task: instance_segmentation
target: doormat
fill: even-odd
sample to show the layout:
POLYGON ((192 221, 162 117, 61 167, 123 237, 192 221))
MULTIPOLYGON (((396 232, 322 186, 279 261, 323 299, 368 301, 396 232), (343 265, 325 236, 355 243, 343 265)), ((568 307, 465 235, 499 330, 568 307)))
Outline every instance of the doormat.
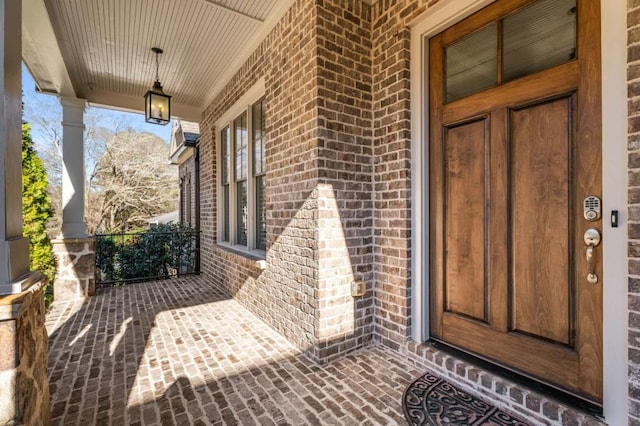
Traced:
POLYGON ((406 418, 410 425, 420 426, 425 425, 469 425, 473 426, 488 425, 507 425, 524 426, 528 425, 493 406, 464 392, 446 381, 429 373, 426 373, 413 382, 405 391, 403 397, 403 407, 406 418))

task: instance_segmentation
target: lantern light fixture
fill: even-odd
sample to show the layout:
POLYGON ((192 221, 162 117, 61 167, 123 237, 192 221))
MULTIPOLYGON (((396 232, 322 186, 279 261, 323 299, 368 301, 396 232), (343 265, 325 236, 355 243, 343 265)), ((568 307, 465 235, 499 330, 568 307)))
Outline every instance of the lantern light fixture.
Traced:
POLYGON ((163 53, 162 49, 154 47, 150 50, 155 54, 156 66, 156 72, 155 81, 152 88, 145 94, 145 120, 150 123, 162 125, 166 125, 170 120, 170 96, 164 93, 162 86, 159 80, 159 55, 163 53))

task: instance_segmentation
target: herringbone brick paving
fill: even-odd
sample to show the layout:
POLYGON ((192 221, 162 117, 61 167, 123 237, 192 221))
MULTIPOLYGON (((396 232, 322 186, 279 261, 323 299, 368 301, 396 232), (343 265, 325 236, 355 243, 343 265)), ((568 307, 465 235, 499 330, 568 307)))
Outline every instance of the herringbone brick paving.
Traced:
POLYGON ((209 285, 203 277, 192 276, 168 281, 161 281, 108 289, 85 301, 56 303, 46 318, 50 349, 49 369, 53 425, 204 425, 208 424, 271 425, 386 425, 405 424, 400 403, 402 392, 412 379, 422 373, 382 346, 366 348, 322 366, 312 362, 280 335, 236 302, 209 285))

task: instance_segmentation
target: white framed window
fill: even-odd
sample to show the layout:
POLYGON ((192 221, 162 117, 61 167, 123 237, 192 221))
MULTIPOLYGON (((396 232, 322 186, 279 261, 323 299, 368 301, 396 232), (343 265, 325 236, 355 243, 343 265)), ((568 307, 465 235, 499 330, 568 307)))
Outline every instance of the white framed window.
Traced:
POLYGON ((190 174, 187 178, 185 188, 185 199, 184 197, 185 202, 184 211, 185 219, 183 222, 190 226, 192 225, 192 190, 191 177, 190 174))
POLYGON ((218 194, 217 198, 218 228, 217 238, 218 244, 264 257, 266 248, 265 176, 266 172, 265 145, 264 84, 260 82, 244 95, 216 124, 216 134, 218 142, 218 173, 217 180, 218 194))

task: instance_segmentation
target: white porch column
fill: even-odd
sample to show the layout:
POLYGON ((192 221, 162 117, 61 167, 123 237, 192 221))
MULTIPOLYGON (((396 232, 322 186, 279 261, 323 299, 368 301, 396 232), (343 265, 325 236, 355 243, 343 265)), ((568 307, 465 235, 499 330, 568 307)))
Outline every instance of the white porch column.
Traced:
POLYGON ((22 191, 21 168, 21 8, 21 1, 9 0, 0 0, 0 294, 20 293, 29 272, 29 249, 28 240, 22 236, 22 191))
POLYGON ((50 424, 49 389, 47 375, 47 334, 44 325, 45 315, 43 289, 46 279, 39 273, 29 271, 29 240, 23 237, 22 204, 21 117, 21 37, 22 0, 0 0, 0 385, 0 424, 50 424))
POLYGON ((84 219, 85 205, 84 191, 85 187, 84 133, 84 110, 87 102, 83 99, 61 98, 60 101, 63 108, 63 137, 62 146, 63 168, 62 196, 63 216, 60 238, 86 238, 86 224, 84 219))

